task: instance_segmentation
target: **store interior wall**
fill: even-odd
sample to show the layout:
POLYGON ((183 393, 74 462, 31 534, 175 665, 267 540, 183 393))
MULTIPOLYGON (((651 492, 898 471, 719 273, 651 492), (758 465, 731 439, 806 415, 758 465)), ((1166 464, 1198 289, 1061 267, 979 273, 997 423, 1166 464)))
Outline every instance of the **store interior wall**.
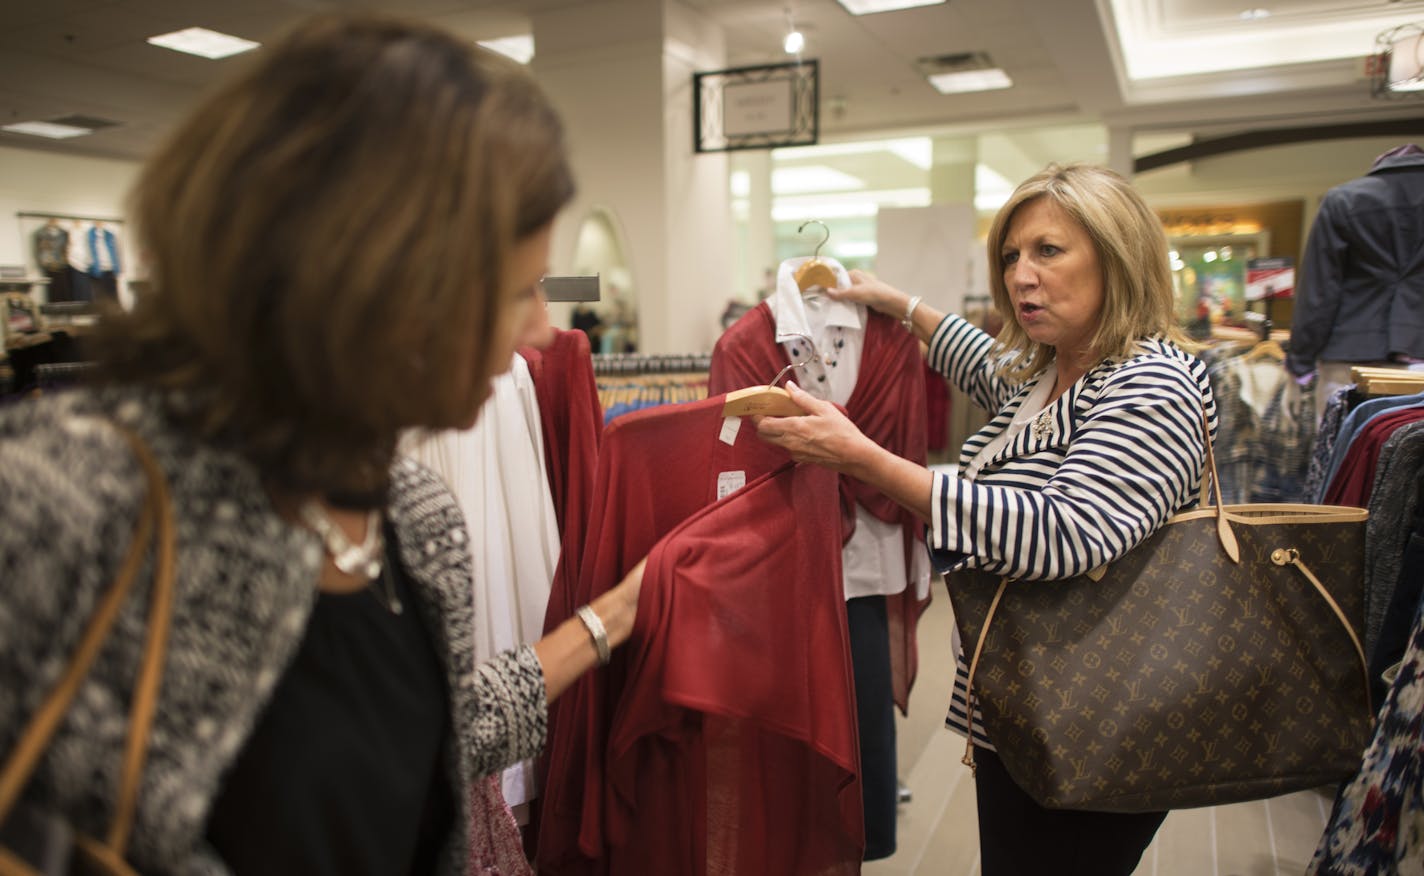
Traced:
MULTIPOLYGON (((573 5, 534 16, 534 36, 539 49, 532 68, 565 120, 579 193, 556 226, 550 267, 555 274, 572 271, 579 224, 594 206, 608 211, 625 234, 625 254, 632 287, 636 288, 636 345, 642 352, 674 352, 709 349, 716 335, 716 317, 735 283, 725 155, 696 155, 692 141, 691 74, 723 64, 723 40, 720 30, 698 12, 673 0, 624 0, 614 16, 604 7, 591 11, 573 5)), ((557 324, 568 325, 571 306, 555 305, 550 314, 557 324)))
MULTIPOLYGON (((68 155, 0 146, 0 230, 0 265, 27 265, 33 277, 36 273, 29 239, 18 213, 35 212, 103 218, 122 218, 126 215, 125 200, 139 173, 140 163, 127 160, 68 155)), ((129 234, 123 235, 125 264, 137 265, 129 234)))

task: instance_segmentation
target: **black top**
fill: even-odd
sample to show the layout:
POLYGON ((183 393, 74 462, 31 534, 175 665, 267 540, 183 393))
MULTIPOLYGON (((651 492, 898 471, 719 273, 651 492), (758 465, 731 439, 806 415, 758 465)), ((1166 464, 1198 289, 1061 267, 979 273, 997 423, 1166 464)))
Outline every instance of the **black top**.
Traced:
MULTIPOLYGON (((450 722, 444 672, 430 642, 406 574, 393 547, 387 547, 385 579, 350 595, 320 593, 298 652, 224 782, 207 824, 207 839, 235 874, 421 874, 433 872, 453 824, 455 811, 441 757, 450 722), (393 582, 404 611, 396 615, 388 608, 387 582, 393 582)), ((386 525, 387 545, 394 545, 395 532, 386 525)))

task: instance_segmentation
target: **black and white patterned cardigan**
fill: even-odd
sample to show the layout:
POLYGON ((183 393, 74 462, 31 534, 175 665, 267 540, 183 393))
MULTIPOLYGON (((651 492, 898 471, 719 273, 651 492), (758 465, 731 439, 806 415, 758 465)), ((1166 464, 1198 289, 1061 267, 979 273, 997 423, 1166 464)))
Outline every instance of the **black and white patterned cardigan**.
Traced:
MULTIPOLYGON (((202 837, 211 802, 305 633, 322 553, 316 537, 276 516, 253 468, 238 457, 193 440, 172 424, 157 393, 137 389, 74 390, 0 409, 0 751, 8 756, 24 724, 65 668, 100 594, 107 588, 130 541, 146 488, 140 469, 122 436, 107 421, 123 422, 145 439, 169 480, 176 518, 177 570, 175 604, 166 664, 129 856, 140 872, 198 874, 227 872, 202 837)), ((454 500, 434 475, 409 460, 395 464, 389 514, 433 643, 446 669, 453 725, 444 758, 453 789, 468 788, 471 780, 538 753, 545 739, 547 710, 541 665, 528 645, 476 666, 473 655, 472 571, 463 519, 454 500)), ((99 658, 25 793, 24 802, 61 813, 92 835, 103 836, 109 824, 125 738, 130 694, 142 650, 150 570, 146 567, 99 658)), ((442 873, 465 874, 469 794, 456 793, 462 808, 442 859, 442 873)))

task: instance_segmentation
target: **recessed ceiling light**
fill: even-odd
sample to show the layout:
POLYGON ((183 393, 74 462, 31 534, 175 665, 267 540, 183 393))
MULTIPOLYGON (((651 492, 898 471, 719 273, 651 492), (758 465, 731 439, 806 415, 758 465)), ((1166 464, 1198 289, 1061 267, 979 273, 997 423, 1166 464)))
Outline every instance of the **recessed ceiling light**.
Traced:
POLYGON ((53 139, 67 139, 92 133, 92 129, 41 121, 30 121, 3 125, 0 129, 8 132, 25 134, 53 139))
POLYGON ((931 5, 937 5, 948 1, 946 0, 837 0, 849 12, 854 15, 863 15, 931 5))
POLYGON ((147 42, 154 45, 210 59, 219 59, 245 52, 259 47, 260 43, 199 27, 191 27, 186 29, 148 38, 147 42))
POLYGON ((993 90, 1008 88, 1013 85, 1011 78, 1001 68, 986 69, 934 74, 927 77, 931 84, 939 91, 946 94, 993 90))
POLYGON ((809 165, 774 169, 772 173, 772 187, 775 194, 792 194, 837 191, 851 191, 865 188, 865 182, 861 179, 824 165, 809 165))
POLYGON ((1262 8, 1253 8, 1244 10, 1239 14, 1239 18, 1244 21, 1249 21, 1263 19, 1269 17, 1271 14, 1269 10, 1262 8))
POLYGON ((533 59, 535 48, 533 35, 517 35, 492 40, 478 41, 479 45, 506 56, 522 64, 527 64, 533 59))

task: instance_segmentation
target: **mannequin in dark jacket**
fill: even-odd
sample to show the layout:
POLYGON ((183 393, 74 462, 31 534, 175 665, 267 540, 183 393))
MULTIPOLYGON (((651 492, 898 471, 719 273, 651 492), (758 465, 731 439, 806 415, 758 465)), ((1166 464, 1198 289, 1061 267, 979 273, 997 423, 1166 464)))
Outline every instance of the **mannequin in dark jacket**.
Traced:
POLYGON ((1391 150, 1378 158, 1368 174, 1331 189, 1323 199, 1307 243, 1296 300, 1287 367, 1294 375, 1303 376, 1319 369, 1321 398, 1335 385, 1347 384, 1350 364, 1378 364, 1424 358, 1424 151, 1411 144, 1391 150))

